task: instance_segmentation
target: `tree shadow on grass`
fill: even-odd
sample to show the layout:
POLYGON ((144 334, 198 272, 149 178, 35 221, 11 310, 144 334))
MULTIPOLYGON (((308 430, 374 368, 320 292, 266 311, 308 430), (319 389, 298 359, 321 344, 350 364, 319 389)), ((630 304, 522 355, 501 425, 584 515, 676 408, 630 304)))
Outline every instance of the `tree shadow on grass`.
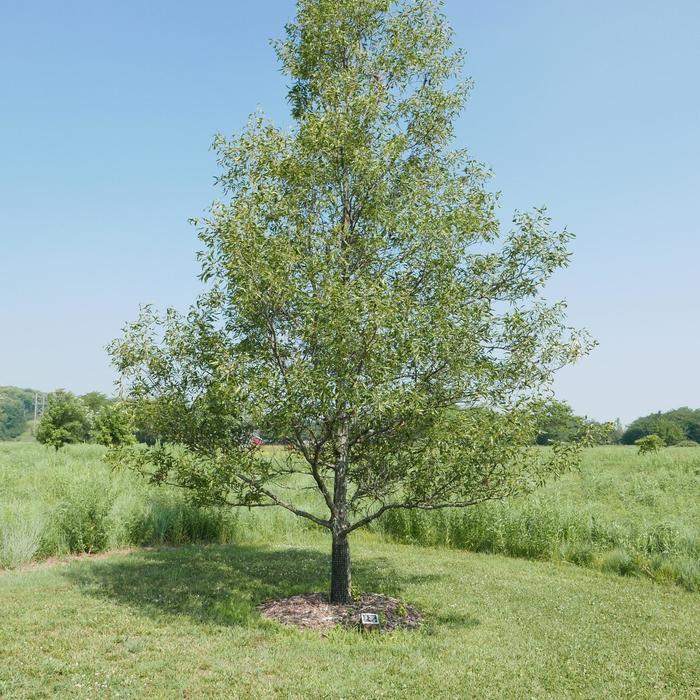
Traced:
MULTIPOLYGON (((247 545, 210 545, 146 550, 127 556, 83 563, 68 568, 63 574, 88 595, 114 601, 138 609, 140 613, 160 618, 164 615, 183 616, 205 624, 258 626, 265 624, 255 606, 265 600, 313 591, 326 591, 329 584, 329 556, 319 551, 307 548, 279 549, 247 545)), ((362 589, 396 596, 400 594, 402 586, 411 582, 411 576, 401 576, 383 557, 353 562, 353 574, 362 589)))

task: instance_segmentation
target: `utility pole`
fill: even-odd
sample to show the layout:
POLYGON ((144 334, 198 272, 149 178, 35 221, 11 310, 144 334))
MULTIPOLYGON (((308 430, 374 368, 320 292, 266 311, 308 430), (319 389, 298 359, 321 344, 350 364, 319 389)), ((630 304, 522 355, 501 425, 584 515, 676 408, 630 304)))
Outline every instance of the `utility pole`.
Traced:
POLYGON ((32 435, 35 435, 37 421, 43 414, 45 410, 46 406, 47 395, 42 392, 35 392, 34 403, 34 417, 32 425, 32 435))

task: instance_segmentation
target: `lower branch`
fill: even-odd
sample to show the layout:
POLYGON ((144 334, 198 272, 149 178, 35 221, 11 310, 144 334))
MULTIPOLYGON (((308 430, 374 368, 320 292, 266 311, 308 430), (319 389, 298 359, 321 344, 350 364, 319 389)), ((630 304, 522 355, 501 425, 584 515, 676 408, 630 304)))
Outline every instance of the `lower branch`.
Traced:
POLYGON ((409 509, 434 510, 448 508, 458 508, 476 505, 483 502, 500 498, 496 496, 486 496, 466 501, 433 503, 425 502, 411 502, 384 504, 380 508, 357 521, 343 530, 343 534, 348 534, 366 525, 380 517, 385 512, 392 509, 409 509))
POLYGON ((316 516, 306 511, 297 508, 291 504, 281 499, 275 494, 257 483, 249 477, 240 474, 235 476, 253 489, 258 493, 262 494, 271 500, 273 505, 279 506, 289 511, 298 516, 310 520, 320 526, 330 529, 331 525, 330 521, 316 516))

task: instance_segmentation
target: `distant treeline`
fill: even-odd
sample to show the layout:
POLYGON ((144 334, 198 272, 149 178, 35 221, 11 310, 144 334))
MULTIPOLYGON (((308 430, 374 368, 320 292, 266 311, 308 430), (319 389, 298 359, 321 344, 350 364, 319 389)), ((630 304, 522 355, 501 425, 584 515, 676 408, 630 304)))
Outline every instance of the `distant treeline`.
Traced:
POLYGON ((48 395, 43 401, 44 393, 31 389, 6 386, 0 388, 0 440, 10 440, 17 439, 28 431, 34 418, 35 400, 39 396, 39 409, 43 411, 43 415, 34 428, 34 433, 41 442, 50 442, 46 439, 50 431, 52 439, 59 437, 62 444, 73 442, 96 442, 108 419, 112 421, 112 415, 116 410, 116 401, 100 392, 90 392, 78 397, 62 389, 48 395))
MULTIPOLYGON (((534 443, 540 445, 581 440, 594 434, 599 444, 633 444, 639 439, 649 435, 658 435, 666 445, 692 444, 700 443, 700 409, 680 408, 663 413, 659 412, 638 418, 624 430, 619 420, 610 426, 575 414, 570 405, 564 401, 551 400, 542 407, 538 420, 534 443)), ((132 439, 151 443, 156 440, 155 432, 143 426, 133 426, 124 414, 125 405, 99 392, 91 392, 78 396, 62 389, 48 395, 44 417, 33 430, 40 441, 55 446, 75 442, 98 442, 110 444, 132 439)), ((27 432, 34 415, 34 405, 36 390, 13 387, 0 387, 0 440, 13 440, 27 432)), ((259 431, 265 442, 272 443, 286 441, 264 431, 259 431)))
POLYGON ((620 439, 623 444, 632 444, 637 440, 648 435, 657 435, 668 445, 672 445, 700 443, 700 409, 691 409, 687 407, 682 407, 664 413, 660 412, 641 417, 632 422, 624 432, 620 439))
POLYGON ((596 444, 614 444, 620 442, 623 432, 622 427, 619 420, 613 423, 602 423, 583 416, 576 415, 568 403, 556 400, 551 400, 543 405, 536 426, 535 444, 546 445, 561 442, 573 442, 585 439, 596 444))
MULTIPOLYGON (((615 422, 613 430, 601 431, 602 441, 608 444, 622 444, 631 445, 641 438, 651 435, 658 435, 666 446, 700 443, 700 410, 683 407, 663 413, 659 412, 638 418, 624 430, 619 420, 615 422)), ((580 439, 590 427, 604 425, 584 417, 575 415, 571 407, 567 403, 554 400, 545 405, 538 422, 538 432, 535 443, 544 445, 556 442, 568 442, 580 439)))
POLYGON ((33 417, 35 392, 31 389, 23 389, 9 386, 0 388, 0 440, 11 440, 20 436, 27 429, 29 420, 33 417))

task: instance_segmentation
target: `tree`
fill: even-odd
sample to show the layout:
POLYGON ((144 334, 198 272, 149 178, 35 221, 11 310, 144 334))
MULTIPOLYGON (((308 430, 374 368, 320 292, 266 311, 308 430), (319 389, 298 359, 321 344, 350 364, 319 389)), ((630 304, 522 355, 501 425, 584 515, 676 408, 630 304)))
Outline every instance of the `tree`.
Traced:
POLYGON ((565 402, 551 400, 545 404, 537 419, 537 429, 536 444, 545 445, 555 442, 568 442, 576 439, 584 432, 586 420, 575 415, 571 407, 565 402))
POLYGON ((651 434, 640 438, 635 441, 635 445, 638 445, 638 454, 649 454, 658 452, 665 444, 663 439, 659 436, 655 434, 651 434))
POLYGON ((33 413, 35 390, 25 389, 3 385, 0 389, 0 440, 6 440, 15 438, 22 434, 26 428, 27 422, 33 413))
POLYGON ((103 393, 94 391, 81 395, 79 398, 88 409, 96 415, 100 413, 104 408, 114 401, 103 393))
POLYGON ((428 0, 300 0, 296 19, 276 49, 289 82, 293 129, 283 132, 257 114, 239 136, 215 139, 225 200, 214 205, 208 219, 196 222, 203 245, 201 278, 209 286, 184 317, 169 309, 162 318, 148 305, 110 349, 136 416, 165 441, 147 449, 114 451, 113 459, 144 472, 154 483, 176 483, 191 490, 198 502, 285 509, 331 532, 331 600, 347 602, 351 593, 349 535, 392 509, 462 507, 527 491, 571 465, 578 446, 560 444, 551 452, 533 450, 535 411, 555 372, 592 347, 586 335, 565 327, 563 303, 549 304, 540 298, 542 287, 554 271, 568 263, 569 232, 552 230, 544 210, 516 214, 510 233, 500 233, 496 197, 486 189, 489 171, 453 145, 453 122, 463 107, 470 85, 461 79, 462 54, 452 49, 451 32, 437 4, 428 0), (252 430, 288 437, 290 450, 273 459, 249 443, 252 430), (290 477, 317 490, 319 508, 300 508, 284 482, 290 477))
POLYGON ((49 396, 47 407, 40 420, 36 432, 36 438, 40 443, 52 446, 57 450, 67 444, 88 441, 91 427, 88 411, 84 404, 71 393, 63 390, 58 390, 49 396))
POLYGON ((20 436, 26 427, 27 419, 22 402, 15 397, 4 395, 0 393, 0 440, 6 440, 20 436))
POLYGON ((696 440, 700 439, 700 411, 684 407, 663 413, 659 412, 639 418, 632 422, 622 436, 622 442, 626 444, 636 444, 637 439, 651 434, 655 434, 662 438, 667 445, 673 445, 685 439, 696 440))
POLYGON ((613 422, 613 427, 611 431, 609 440, 611 444, 621 444, 624 432, 624 428, 621 420, 618 418, 613 422))
POLYGON ((126 403, 105 403, 95 418, 91 437, 94 442, 112 448, 132 444, 136 441, 126 403))

